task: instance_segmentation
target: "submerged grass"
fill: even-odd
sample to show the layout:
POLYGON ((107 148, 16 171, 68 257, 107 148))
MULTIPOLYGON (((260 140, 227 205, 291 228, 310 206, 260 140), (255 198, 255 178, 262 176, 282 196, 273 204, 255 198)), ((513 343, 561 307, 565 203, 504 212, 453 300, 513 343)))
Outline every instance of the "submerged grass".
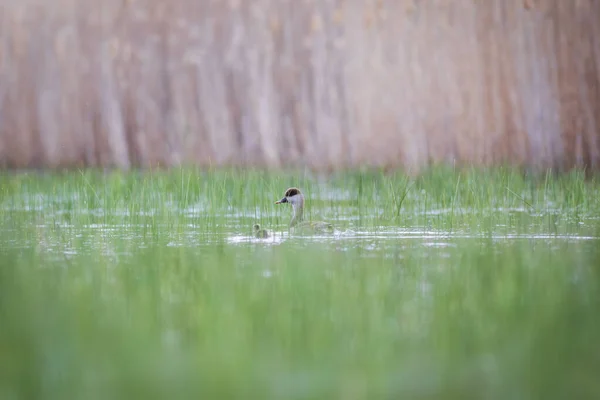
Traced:
POLYGON ((561 176, 528 176, 511 169, 457 170, 436 168, 418 177, 367 171, 322 177, 291 172, 271 173, 255 170, 202 171, 191 169, 128 172, 4 173, 0 178, 0 211, 3 223, 0 233, 0 397, 77 398, 327 398, 491 398, 598 398, 600 386, 597 382, 600 291, 598 223, 600 184, 578 172, 561 176), (284 231, 290 210, 272 205, 288 186, 298 186, 309 196, 310 215, 328 218, 340 231, 332 238, 291 238, 278 232, 277 240, 252 240, 249 235, 256 220, 274 231, 284 231))

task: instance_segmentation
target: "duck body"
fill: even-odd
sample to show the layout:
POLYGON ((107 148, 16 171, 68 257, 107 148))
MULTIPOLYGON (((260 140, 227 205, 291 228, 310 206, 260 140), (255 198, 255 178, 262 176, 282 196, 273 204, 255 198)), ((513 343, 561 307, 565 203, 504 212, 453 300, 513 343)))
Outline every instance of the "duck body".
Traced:
POLYGON ((334 229, 332 224, 322 221, 303 221, 290 228, 291 231, 296 234, 306 235, 315 234, 330 234, 334 233, 334 229))
POLYGON ((334 231, 332 224, 322 221, 304 221, 304 197, 302 193, 298 188, 293 187, 286 190, 283 198, 275 203, 276 204, 289 203, 292 207, 292 217, 289 224, 290 232, 302 235, 333 233, 334 231))

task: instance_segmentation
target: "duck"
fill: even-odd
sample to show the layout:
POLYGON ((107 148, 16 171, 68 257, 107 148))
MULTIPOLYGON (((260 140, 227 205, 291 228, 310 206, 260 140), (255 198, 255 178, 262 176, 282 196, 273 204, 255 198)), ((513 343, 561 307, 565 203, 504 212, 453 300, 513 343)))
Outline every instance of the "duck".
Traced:
POLYGON ((275 202, 277 204, 289 203, 292 207, 292 217, 289 224, 290 231, 294 233, 305 234, 312 234, 333 233, 334 231, 332 224, 322 221, 304 221, 304 196, 300 190, 294 186, 286 190, 282 199, 275 202))
POLYGON ((260 224, 254 224, 253 227, 254 235, 256 238, 260 238, 262 239, 271 237, 269 231, 265 229, 261 229, 261 228, 260 224))

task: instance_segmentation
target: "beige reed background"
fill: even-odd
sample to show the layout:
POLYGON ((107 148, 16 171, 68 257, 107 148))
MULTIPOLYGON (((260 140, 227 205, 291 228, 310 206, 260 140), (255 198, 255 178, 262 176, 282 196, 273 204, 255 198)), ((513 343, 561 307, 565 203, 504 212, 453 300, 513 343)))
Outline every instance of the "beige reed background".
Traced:
POLYGON ((0 0, 0 166, 11 167, 114 165, 121 167, 190 164, 211 165, 308 166, 327 170, 365 165, 417 169, 433 163, 511 164, 566 169, 576 165, 597 169, 600 159, 600 0, 116 0, 0 0))

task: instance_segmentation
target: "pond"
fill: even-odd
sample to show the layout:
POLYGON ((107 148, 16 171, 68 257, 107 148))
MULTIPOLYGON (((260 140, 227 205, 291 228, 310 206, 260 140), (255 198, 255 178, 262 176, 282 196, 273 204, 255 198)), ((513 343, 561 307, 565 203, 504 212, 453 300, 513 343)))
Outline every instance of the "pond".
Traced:
POLYGON ((164 171, 32 173, 7 173, 1 177, 0 300, 0 350, 4 363, 0 392, 3 397, 116 397, 393 398, 487 398, 593 397, 600 393, 596 375, 600 355, 595 344, 599 335, 600 184, 577 173, 561 177, 529 177, 510 170, 431 171, 419 177, 361 172, 320 177, 304 173, 247 171, 203 171, 185 169, 164 171), (328 220, 336 227, 334 233, 300 236, 289 233, 290 206, 273 204, 289 186, 300 186, 307 196, 307 218, 328 220), (272 231, 267 239, 254 238, 252 224, 258 223, 272 231))

